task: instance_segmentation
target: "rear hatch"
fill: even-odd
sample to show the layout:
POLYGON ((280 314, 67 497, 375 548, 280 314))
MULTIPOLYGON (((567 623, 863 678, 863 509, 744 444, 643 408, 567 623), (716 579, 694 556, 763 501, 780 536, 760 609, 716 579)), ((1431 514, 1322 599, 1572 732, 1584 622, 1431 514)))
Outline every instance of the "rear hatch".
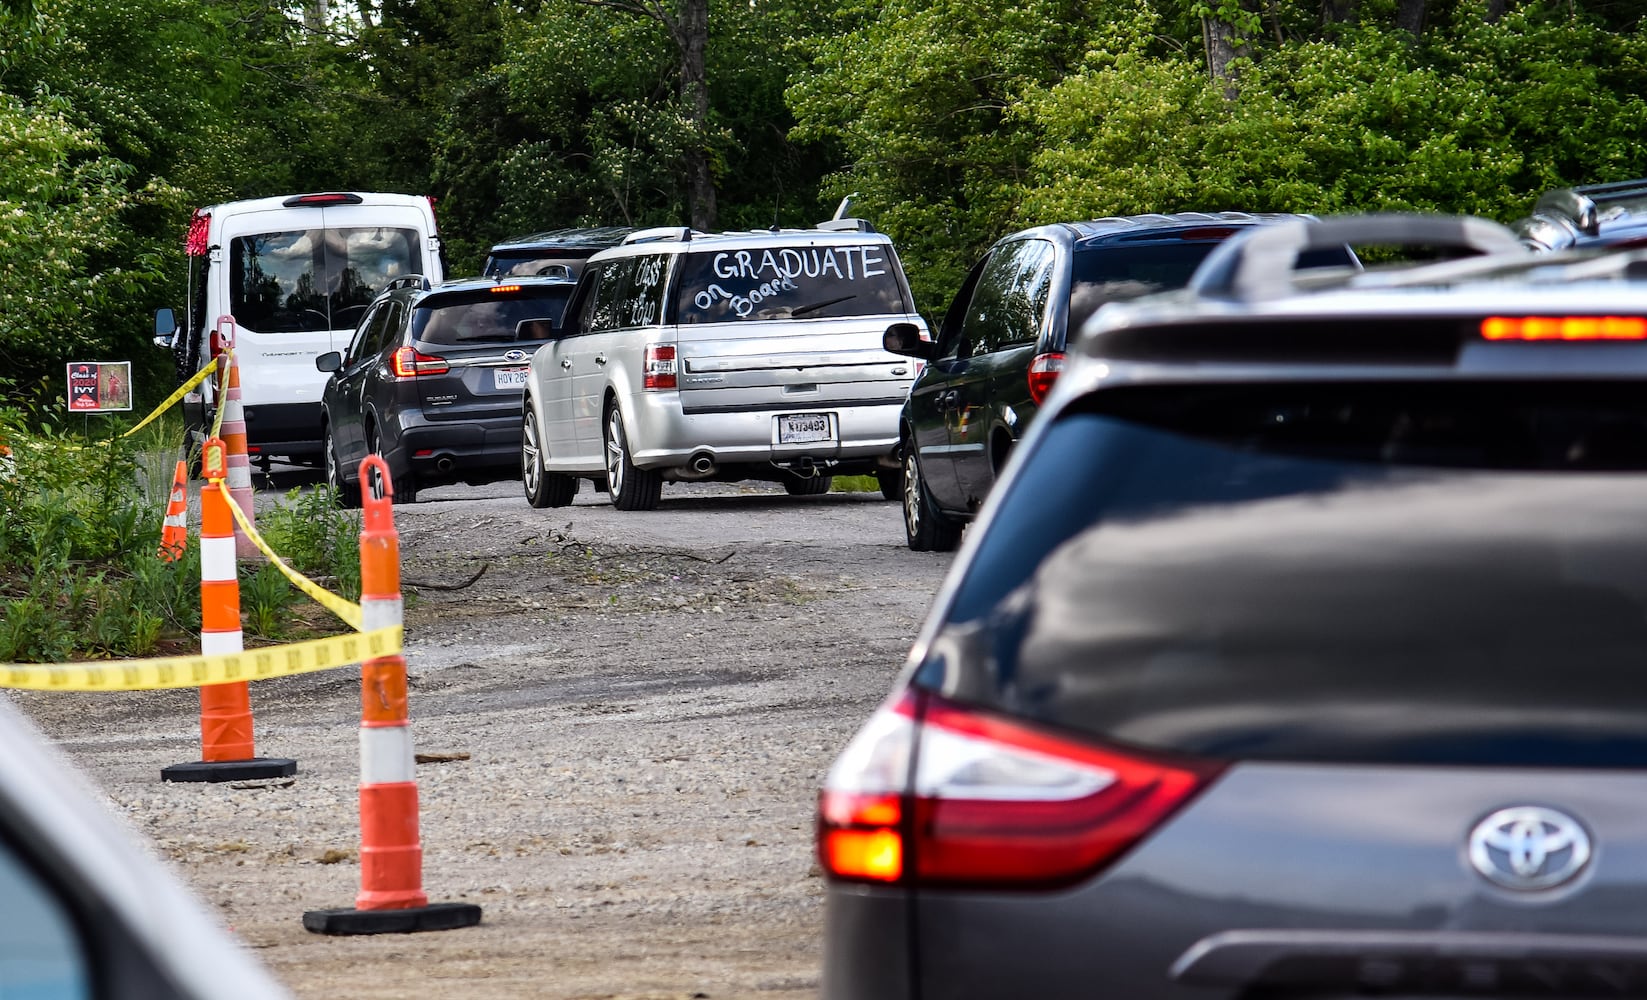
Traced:
POLYGON ((881 349, 882 334, 892 322, 917 322, 895 253, 886 242, 856 243, 800 237, 791 245, 770 245, 747 250, 693 252, 684 257, 676 302, 680 396, 684 413, 702 413, 901 404, 914 374, 912 362, 881 349))
POLYGON ((568 281, 523 280, 430 293, 419 300, 412 321, 413 350, 419 375, 416 381, 425 418, 432 420, 478 420, 519 417, 530 356, 544 343, 559 322, 574 284, 568 281))
POLYGON ((1046 428, 998 504, 901 711, 912 723, 910 890, 922 996, 1090 997, 1095 976, 1116 997, 1621 995, 1647 991, 1647 831, 1639 805, 1647 780, 1647 385, 1508 382, 1115 388, 1088 398, 1046 428))

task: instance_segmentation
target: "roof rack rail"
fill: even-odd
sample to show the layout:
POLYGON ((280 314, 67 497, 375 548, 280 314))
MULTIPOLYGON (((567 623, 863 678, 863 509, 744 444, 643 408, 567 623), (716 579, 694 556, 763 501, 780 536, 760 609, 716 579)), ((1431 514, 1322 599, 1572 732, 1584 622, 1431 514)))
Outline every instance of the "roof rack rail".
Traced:
POLYGON ((689 227, 673 226, 675 227, 657 227, 639 230, 629 234, 623 238, 622 245, 629 245, 652 242, 673 241, 683 242, 692 240, 693 230, 689 227))
POLYGON ((1599 235, 1599 209, 1609 204, 1631 200, 1647 200, 1647 178, 1612 183, 1578 186, 1546 192, 1535 203, 1534 214, 1554 215, 1572 221, 1582 233, 1592 236, 1599 235))
POLYGON ((822 221, 815 226, 816 230, 835 232, 851 232, 872 233, 876 231, 872 224, 863 219, 853 218, 841 218, 822 221))
POLYGON ((403 287, 413 286, 425 291, 430 290, 432 286, 428 278, 420 274, 408 274, 398 276, 392 279, 383 287, 382 291, 387 291, 403 287))
POLYGON ((1515 232, 1497 223, 1477 217, 1391 213, 1290 220, 1254 227, 1250 232, 1231 237, 1210 254, 1189 285, 1190 290, 1202 296, 1251 300, 1284 297, 1298 289, 1295 268, 1301 253, 1359 245, 1406 247, 1455 247, 1474 254, 1529 253, 1515 232))

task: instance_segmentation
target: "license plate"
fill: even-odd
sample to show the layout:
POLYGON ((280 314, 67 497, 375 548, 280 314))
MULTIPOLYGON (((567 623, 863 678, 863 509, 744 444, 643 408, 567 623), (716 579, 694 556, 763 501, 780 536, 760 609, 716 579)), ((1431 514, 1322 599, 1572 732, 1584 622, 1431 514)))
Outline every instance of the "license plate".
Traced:
POLYGON ((799 444, 832 441, 832 423, 828 414, 792 414, 778 416, 778 444, 799 444))
POLYGON ((511 388, 523 388, 527 382, 528 368, 522 367, 518 368, 499 368, 493 370, 494 378, 494 388, 500 389, 511 388))

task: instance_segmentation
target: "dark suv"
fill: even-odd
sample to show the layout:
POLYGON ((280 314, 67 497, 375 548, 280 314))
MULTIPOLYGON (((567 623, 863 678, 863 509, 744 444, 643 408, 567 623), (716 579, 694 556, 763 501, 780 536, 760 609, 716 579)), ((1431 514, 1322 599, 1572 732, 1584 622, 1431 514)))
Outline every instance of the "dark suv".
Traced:
POLYGON ((1583 186, 1550 191, 1539 198, 1531 215, 1516 222, 1513 227, 1529 245, 1539 250, 1557 250, 1598 247, 1647 247, 1647 178, 1613 183, 1583 186))
POLYGON ((1237 998, 1647 995, 1647 823, 1647 684, 1647 281, 1647 252, 1562 261, 1524 253, 1512 231, 1476 220, 1393 219, 1427 246, 1454 240, 1486 255, 1320 283, 1286 274, 1297 253, 1391 230, 1376 217, 1267 226, 1245 238, 1224 282, 1103 310, 1071 351, 1071 362, 980 516, 892 693, 831 769, 820 798, 819 860, 829 880, 822 995, 830 1000, 999 997, 1230 1000, 1237 998))
POLYGON ((964 280, 933 343, 895 334, 888 337, 887 349, 929 361, 912 386, 901 424, 904 517, 908 543, 913 550, 950 550, 957 544, 962 528, 990 491, 1005 460, 1030 425, 1040 405, 1063 366, 1067 331, 1076 330, 1103 304, 1184 286, 1205 256, 1224 238, 1255 225, 1299 216, 1224 212, 1144 215, 1042 226, 1007 236, 996 243, 964 280))
POLYGON ((530 356, 548 339, 559 321, 575 283, 567 278, 467 279, 431 286, 418 275, 398 279, 370 305, 345 352, 331 352, 315 359, 318 369, 332 373, 322 393, 326 477, 346 506, 359 504, 358 464, 367 453, 380 454, 390 468, 395 502, 412 502, 421 486, 458 480, 477 483, 518 478, 522 397, 530 356))
POLYGON ((482 275, 488 277, 554 276, 577 278, 588 258, 601 250, 620 245, 626 236, 636 230, 629 227, 593 227, 552 230, 520 237, 494 244, 483 266, 482 275))

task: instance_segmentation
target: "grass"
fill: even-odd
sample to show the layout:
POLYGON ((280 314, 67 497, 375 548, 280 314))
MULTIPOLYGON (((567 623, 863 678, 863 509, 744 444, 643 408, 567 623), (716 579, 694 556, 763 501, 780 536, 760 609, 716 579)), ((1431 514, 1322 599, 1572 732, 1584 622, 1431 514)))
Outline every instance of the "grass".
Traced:
MULTIPOLYGON (((0 407, 0 437, 14 452, 14 466, 0 471, 0 662, 40 662, 181 654, 197 650, 200 625, 198 537, 192 538, 181 560, 168 562, 159 555, 160 529, 183 437, 180 417, 170 413, 130 438, 118 437, 121 423, 65 421, 59 414, 0 407)), ((293 493, 258 519, 273 548, 299 569, 352 600, 359 598, 358 517, 339 510, 324 489, 308 494, 293 493)), ((272 568, 249 563, 240 567, 247 643, 337 631, 329 615, 304 616, 293 608, 300 595, 272 568)))

